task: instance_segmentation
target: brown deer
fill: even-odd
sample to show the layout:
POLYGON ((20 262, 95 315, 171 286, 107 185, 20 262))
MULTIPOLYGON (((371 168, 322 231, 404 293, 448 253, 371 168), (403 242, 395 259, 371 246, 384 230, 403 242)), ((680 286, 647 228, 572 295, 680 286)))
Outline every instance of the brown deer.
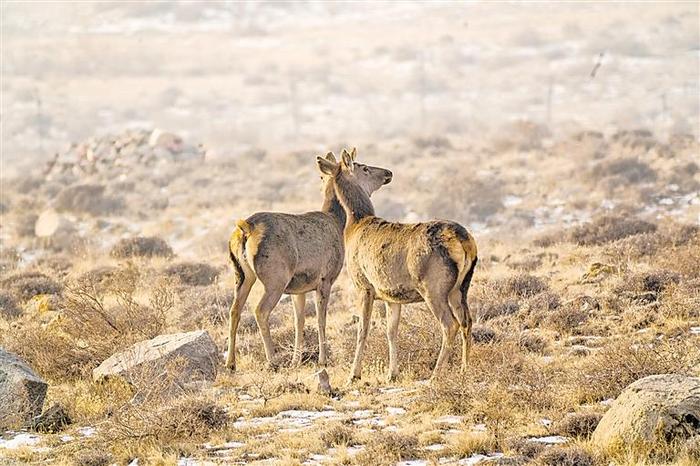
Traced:
MULTIPOLYGON (((324 366, 327 362, 327 354, 325 330, 327 305, 332 285, 341 271, 344 255, 343 230, 345 226, 346 215, 338 200, 329 177, 322 175, 324 199, 321 211, 298 214, 271 212, 256 213, 244 220, 238 220, 229 242, 229 253, 234 269, 235 288, 234 299, 230 309, 229 340, 226 367, 235 372, 236 362, 235 353, 236 333, 242 309, 256 280, 262 282, 264 289, 262 297, 255 307, 255 316, 263 342, 268 363, 275 368, 274 354, 269 325, 269 316, 283 293, 291 294, 295 315, 295 342, 292 364, 297 366, 301 361, 301 352, 303 341, 305 294, 314 289, 318 327, 319 349, 318 364, 324 366)), ((364 192, 370 194, 391 181, 392 175, 390 171, 381 168, 358 164, 354 168, 357 173, 355 180, 364 192)), ((336 165, 335 156, 330 152, 322 160, 336 165)))
POLYGON ((344 233, 347 268, 359 295, 361 316, 351 377, 351 381, 361 377, 362 358, 369 329, 374 299, 384 300, 387 310, 387 334, 389 346, 389 381, 398 377, 397 350, 396 343, 402 304, 425 302, 442 327, 442 345, 432 376, 434 380, 445 364, 456 334, 460 328, 463 342, 462 370, 466 370, 471 344, 471 331, 472 321, 467 303, 467 294, 477 260, 477 246, 472 236, 459 224, 447 221, 435 221, 413 224, 389 222, 376 216, 368 192, 361 183, 362 170, 357 169, 358 164, 354 162, 356 149, 351 152, 343 151, 340 163, 317 157, 318 169, 330 179, 347 217, 344 233))

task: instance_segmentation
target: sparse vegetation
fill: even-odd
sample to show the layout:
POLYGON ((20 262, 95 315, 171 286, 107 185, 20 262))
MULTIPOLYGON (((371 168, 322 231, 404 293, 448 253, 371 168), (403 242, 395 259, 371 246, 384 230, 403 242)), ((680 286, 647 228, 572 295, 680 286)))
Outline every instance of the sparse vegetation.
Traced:
POLYGON ((151 257, 169 257, 173 256, 173 252, 170 246, 162 238, 154 237, 133 237, 119 240, 113 247, 110 252, 111 256, 116 258, 151 257))

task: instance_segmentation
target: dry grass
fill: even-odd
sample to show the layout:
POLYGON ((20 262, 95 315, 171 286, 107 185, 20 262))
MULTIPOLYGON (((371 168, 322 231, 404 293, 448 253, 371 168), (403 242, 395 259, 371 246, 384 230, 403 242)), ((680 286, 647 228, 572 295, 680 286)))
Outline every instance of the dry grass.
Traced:
POLYGON ((133 237, 120 240, 111 248, 110 255, 115 258, 123 258, 144 257, 148 258, 155 257, 164 257, 168 258, 173 256, 172 248, 168 245, 166 241, 161 238, 155 237, 133 237))

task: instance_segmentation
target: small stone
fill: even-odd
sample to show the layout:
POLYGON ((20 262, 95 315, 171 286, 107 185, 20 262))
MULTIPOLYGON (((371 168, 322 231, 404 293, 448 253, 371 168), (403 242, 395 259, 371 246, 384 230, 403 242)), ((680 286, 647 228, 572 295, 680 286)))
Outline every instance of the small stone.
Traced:
POLYGON ((317 388, 318 392, 327 395, 331 395, 332 389, 329 380, 329 376, 325 368, 317 372, 315 375, 318 383, 317 388))

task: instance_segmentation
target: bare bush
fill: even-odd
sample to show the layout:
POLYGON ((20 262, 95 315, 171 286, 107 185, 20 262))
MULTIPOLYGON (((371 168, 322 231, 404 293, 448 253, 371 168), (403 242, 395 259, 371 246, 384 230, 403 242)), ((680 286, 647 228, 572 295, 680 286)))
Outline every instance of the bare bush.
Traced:
POLYGON ((560 435, 588 439, 592 434, 595 429, 602 418, 602 414, 590 412, 592 413, 569 413, 560 421, 555 426, 556 430, 560 435))
POLYGON ((537 458, 536 464, 544 466, 596 466, 597 460, 592 454, 580 447, 574 446, 553 446, 543 451, 537 458))
POLYGON ((105 196, 105 186, 93 184, 80 184, 65 188, 57 195, 54 206, 56 210, 60 212, 84 213, 94 215, 108 215, 120 211, 123 207, 123 202, 120 198, 105 196))
POLYGON ((17 304, 12 294, 4 290, 0 290, 0 317, 7 319, 14 319, 22 314, 22 310, 17 304))
POLYGON ((342 423, 335 423, 325 427, 325 429, 321 431, 320 438, 326 446, 328 448, 340 446, 351 446, 355 440, 355 433, 351 427, 342 423))
POLYGON ((233 299, 233 291, 229 290, 224 290, 216 286, 210 286, 208 287, 189 288, 181 291, 181 305, 182 309, 179 321, 183 330, 192 330, 202 328, 209 325, 220 325, 226 322, 228 318, 228 311, 233 299))
POLYGON ((585 400, 598 400, 617 397, 622 390, 633 382, 649 375, 673 373, 692 375, 695 365, 700 358, 700 348, 688 341, 679 340, 643 342, 636 342, 628 338, 622 338, 611 342, 581 362, 576 372, 576 377, 579 381, 575 385, 579 390, 581 398, 585 400))
POLYGON ((168 258, 174 255, 170 246, 162 239, 158 237, 132 237, 119 240, 112 248, 110 252, 111 256, 116 258, 151 257, 164 257, 168 258))
POLYGON ((187 262, 183 262, 167 266, 164 271, 167 276, 177 278, 181 284, 191 286, 205 286, 213 284, 221 271, 217 268, 205 263, 187 262))
POLYGON ((19 301, 27 301, 33 297, 38 295, 51 294, 60 294, 63 288, 62 285, 41 272, 18 272, 0 281, 1 286, 10 291, 19 301))
POLYGON ((418 452, 418 441, 416 437, 392 432, 377 432, 372 435, 364 450, 357 455, 354 459, 354 464, 373 465, 379 465, 394 464, 401 461, 415 458, 418 452))
POLYGON ((589 223, 573 228, 569 233, 569 239, 573 242, 583 246, 596 245, 607 243, 631 236, 646 233, 650 233, 656 231, 656 225, 650 223, 642 220, 630 219, 614 216, 602 216, 589 223))

